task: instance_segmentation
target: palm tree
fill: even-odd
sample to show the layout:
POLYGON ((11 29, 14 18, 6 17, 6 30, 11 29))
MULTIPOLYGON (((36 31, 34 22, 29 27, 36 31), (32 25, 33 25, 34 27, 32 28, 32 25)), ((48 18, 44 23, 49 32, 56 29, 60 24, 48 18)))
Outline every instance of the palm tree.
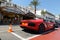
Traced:
POLYGON ((42 9, 41 13, 43 16, 44 17, 46 16, 44 15, 48 12, 43 10, 42 9))
POLYGON ((33 5, 35 9, 34 12, 35 10, 35 15, 36 13, 36 8, 38 5, 39 4, 38 0, 34 0, 32 1, 31 1, 30 5, 33 5))
POLYGON ((47 14, 47 11, 42 10, 41 13, 43 18, 48 18, 44 15, 47 14))

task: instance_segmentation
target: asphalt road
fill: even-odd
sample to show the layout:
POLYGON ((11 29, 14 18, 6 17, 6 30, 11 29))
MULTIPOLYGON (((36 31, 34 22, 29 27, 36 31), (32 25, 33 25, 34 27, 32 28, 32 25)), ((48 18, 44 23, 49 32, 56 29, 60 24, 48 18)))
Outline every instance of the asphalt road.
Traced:
POLYGON ((0 36, 1 40, 28 40, 28 38, 38 35, 41 35, 33 32, 32 32, 24 30, 23 29, 18 26, 20 25, 13 25, 12 28, 13 32, 9 33, 8 31, 9 27, 9 25, 0 25, 0 36))
POLYGON ((28 40, 33 38, 39 36, 51 33, 52 32, 56 30, 51 31, 53 30, 49 31, 48 31, 42 34, 38 34, 36 31, 36 33, 32 31, 32 32, 28 30, 23 30, 23 29, 18 26, 20 25, 13 25, 12 28, 13 32, 9 33, 8 31, 9 27, 9 25, 0 25, 0 36, 1 40, 28 40))

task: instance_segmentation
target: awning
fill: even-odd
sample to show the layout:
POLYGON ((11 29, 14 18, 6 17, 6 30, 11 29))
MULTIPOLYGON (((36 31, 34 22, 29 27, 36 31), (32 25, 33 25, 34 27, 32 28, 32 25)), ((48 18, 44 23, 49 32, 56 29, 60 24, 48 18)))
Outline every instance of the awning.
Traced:
POLYGON ((24 12, 23 11, 16 8, 7 7, 2 9, 5 11, 10 12, 12 12, 18 14, 24 14, 24 12))
POLYGON ((26 15, 25 13, 25 16, 30 17, 35 17, 35 14, 34 14, 30 12, 29 11, 26 15))

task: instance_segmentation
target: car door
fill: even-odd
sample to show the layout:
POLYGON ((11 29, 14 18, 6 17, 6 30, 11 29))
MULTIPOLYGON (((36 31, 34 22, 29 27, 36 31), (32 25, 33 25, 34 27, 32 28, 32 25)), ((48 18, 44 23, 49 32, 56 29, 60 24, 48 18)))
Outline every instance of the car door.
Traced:
POLYGON ((49 21, 50 20, 46 20, 44 21, 45 29, 46 30, 48 30, 52 28, 53 26, 53 22, 49 21))
POLYGON ((45 30, 48 30, 49 26, 48 28, 48 20, 44 20, 45 30))
POLYGON ((49 21, 47 22, 48 26, 47 24, 48 28, 49 29, 53 28, 53 22, 51 21, 49 21))

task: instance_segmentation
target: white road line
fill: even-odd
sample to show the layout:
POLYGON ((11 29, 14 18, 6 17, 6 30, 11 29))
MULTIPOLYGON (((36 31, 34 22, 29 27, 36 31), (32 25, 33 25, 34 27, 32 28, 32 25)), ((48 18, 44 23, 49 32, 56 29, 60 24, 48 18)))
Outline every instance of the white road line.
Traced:
POLYGON ((13 32, 10 33, 22 40, 27 40, 17 34, 13 32))
POLYGON ((25 39, 27 40, 37 37, 43 35, 41 34, 40 35, 36 35, 25 39))

